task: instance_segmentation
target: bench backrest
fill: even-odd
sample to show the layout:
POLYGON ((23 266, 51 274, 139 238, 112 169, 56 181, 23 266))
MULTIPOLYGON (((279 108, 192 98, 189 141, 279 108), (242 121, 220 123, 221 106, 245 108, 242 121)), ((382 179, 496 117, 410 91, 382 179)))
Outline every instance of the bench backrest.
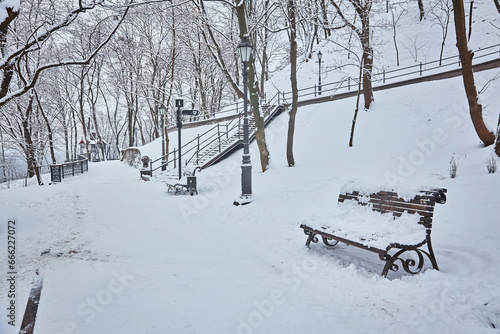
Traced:
POLYGON ((432 226, 432 220, 435 203, 445 204, 446 200, 446 189, 435 189, 431 190, 420 191, 420 194, 410 200, 406 200, 400 197, 397 193, 388 191, 382 191, 368 195, 357 192, 347 193, 339 195, 338 202, 342 203, 346 200, 354 200, 360 205, 366 205, 371 204, 373 210, 383 213, 391 212, 394 216, 399 217, 406 211, 410 214, 418 213, 421 217, 419 223, 430 229, 432 226))

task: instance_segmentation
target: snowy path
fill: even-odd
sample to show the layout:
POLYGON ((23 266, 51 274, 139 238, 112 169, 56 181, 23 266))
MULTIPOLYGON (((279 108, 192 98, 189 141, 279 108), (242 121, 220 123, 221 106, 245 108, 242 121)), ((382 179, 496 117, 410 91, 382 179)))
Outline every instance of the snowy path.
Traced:
MULTIPOLYGON (((276 333, 280 332, 303 333, 313 329, 322 332, 348 332, 395 331, 414 332, 416 328, 436 330, 454 328, 459 317, 462 325, 477 328, 479 318, 487 325, 487 302, 498 302, 488 291, 497 283, 498 267, 491 267, 493 254, 479 251, 473 247, 439 243, 438 259, 444 270, 440 273, 433 271, 399 281, 389 281, 377 276, 382 266, 375 257, 341 246, 332 258, 326 250, 305 251, 302 245, 304 240, 294 221, 276 223, 285 212, 274 212, 262 203, 253 203, 254 208, 269 210, 260 217, 250 213, 251 207, 232 208, 228 194, 218 194, 227 201, 212 201, 210 207, 192 203, 198 197, 169 195, 161 182, 138 182, 137 171, 117 162, 94 164, 89 174, 56 186, 61 200, 64 193, 70 197, 65 200, 75 206, 58 207, 64 217, 76 217, 76 226, 69 231, 73 241, 55 244, 50 253, 65 253, 61 257, 49 256, 44 259, 45 280, 35 333, 276 333), (192 215, 188 221, 182 214, 181 206, 198 208, 203 214, 192 215), (473 281, 487 290, 481 296, 467 294, 473 281), (462 315, 449 317, 449 307, 461 311, 462 315), (362 266, 372 267, 368 273, 362 266), (282 230, 287 223, 291 228, 282 230)), ((72 221, 60 220, 61 228, 72 221)), ((201 188, 200 192, 209 194, 211 189, 201 188)), ((435 233, 438 239, 445 239, 443 233, 435 233)))

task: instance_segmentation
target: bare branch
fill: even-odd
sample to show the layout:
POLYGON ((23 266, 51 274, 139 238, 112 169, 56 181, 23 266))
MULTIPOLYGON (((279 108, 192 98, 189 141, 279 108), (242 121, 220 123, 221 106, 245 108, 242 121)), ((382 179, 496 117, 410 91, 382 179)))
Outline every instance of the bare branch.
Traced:
MULTIPOLYGON (((35 86, 40 76, 44 71, 49 69, 63 66, 86 65, 90 63, 98 54, 103 47, 109 42, 124 20, 129 11, 130 7, 127 7, 120 20, 113 29, 104 41, 85 59, 78 61, 70 60, 51 63, 46 64, 36 69, 30 81, 28 82, 23 79, 24 83, 24 87, 21 88, 16 91, 10 93, 5 96, 0 98, 0 107, 13 99, 23 95, 35 86)), ((23 53, 22 49, 20 53, 23 53)))

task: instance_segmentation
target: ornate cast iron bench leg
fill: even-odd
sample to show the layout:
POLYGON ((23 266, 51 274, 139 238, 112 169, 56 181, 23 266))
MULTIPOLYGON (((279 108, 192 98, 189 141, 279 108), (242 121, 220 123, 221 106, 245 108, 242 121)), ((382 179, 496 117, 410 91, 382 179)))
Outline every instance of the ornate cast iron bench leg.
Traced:
POLYGON ((311 242, 317 243, 318 242, 318 238, 316 237, 316 233, 309 231, 304 229, 304 233, 309 236, 308 237, 305 245, 309 248, 311 242))
POLYGON ((436 258, 433 251, 430 235, 427 235, 427 243, 429 252, 428 256, 429 256, 431 262, 434 269, 439 270, 439 269, 436 258))
POLYGON ((397 252, 393 255, 386 254, 384 255, 380 254, 380 259, 386 263, 382 272, 382 276, 387 277, 390 270, 395 272, 399 270, 399 265, 395 262, 399 260, 405 272, 415 275, 421 272, 423 268, 424 264, 424 254, 428 257, 431 262, 434 269, 439 270, 436 263, 435 258, 432 257, 431 254, 423 250, 416 248, 418 249, 402 249, 397 252), (411 258, 403 259, 402 255, 407 252, 413 252, 417 254, 418 258, 417 260, 411 258))
POLYGON ((327 246, 332 247, 336 246, 337 245, 339 241, 337 240, 332 239, 324 236, 322 236, 323 243, 327 246), (332 244, 331 242, 330 244, 329 240, 333 240, 332 244))

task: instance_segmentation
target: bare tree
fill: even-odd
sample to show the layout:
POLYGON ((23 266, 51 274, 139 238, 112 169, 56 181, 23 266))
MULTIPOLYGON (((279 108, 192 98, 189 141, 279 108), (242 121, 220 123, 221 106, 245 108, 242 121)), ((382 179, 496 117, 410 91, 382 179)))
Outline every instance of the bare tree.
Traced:
POLYGON ((23 76, 22 84, 13 91, 9 93, 9 89, 13 74, 13 68, 16 62, 34 51, 39 49, 42 44, 47 42, 60 30, 73 24, 81 14, 94 9, 102 5, 102 1, 93 0, 88 3, 79 2, 79 6, 68 13, 58 22, 44 29, 46 22, 44 21, 35 26, 32 32, 28 32, 27 39, 20 44, 20 46, 7 49, 7 41, 8 29, 17 16, 18 12, 10 8, 10 14, 6 20, 0 23, 0 50, 2 50, 2 58, 0 61, 0 70, 4 73, 0 87, 0 106, 15 98, 22 96, 31 90, 36 84, 43 72, 49 69, 63 66, 88 64, 110 40, 126 16, 130 7, 126 6, 122 14, 121 18, 105 39, 84 59, 72 59, 53 61, 48 60, 40 64, 34 69, 29 77, 23 76))
POLYGON ((447 36, 451 13, 452 9, 452 5, 449 0, 439 0, 435 7, 431 9, 431 13, 434 19, 441 28, 442 33, 442 37, 440 53, 439 64, 441 67, 442 61, 445 44, 447 36))
POLYGON ((297 40, 296 42, 297 34, 296 14, 297 10, 295 0, 288 0, 287 8, 289 24, 289 29, 288 33, 290 42, 290 76, 292 91, 292 102, 291 109, 289 113, 289 119, 287 141, 287 160, 289 166, 295 166, 295 162, 293 152, 293 144, 295 125, 295 120, 298 107, 298 97, 297 74, 297 40))
POLYGON ((361 27, 357 27, 348 20, 344 14, 339 4, 334 0, 330 0, 332 4, 336 9, 339 16, 342 19, 346 26, 350 27, 358 36, 362 46, 363 53, 362 57, 363 75, 363 85, 364 105, 365 109, 369 109, 371 104, 374 100, 372 86, 373 53, 373 49, 370 42, 370 16, 373 0, 348 0, 349 2, 354 8, 356 15, 361 19, 361 27))
POLYGON ((399 50, 398 48, 396 36, 397 32, 397 26, 400 19, 405 12, 405 9, 401 9, 401 10, 398 14, 398 12, 395 6, 391 6, 390 8, 392 20, 393 36, 393 41, 396 53, 397 61, 397 66, 401 65, 400 64, 399 55, 399 50))

